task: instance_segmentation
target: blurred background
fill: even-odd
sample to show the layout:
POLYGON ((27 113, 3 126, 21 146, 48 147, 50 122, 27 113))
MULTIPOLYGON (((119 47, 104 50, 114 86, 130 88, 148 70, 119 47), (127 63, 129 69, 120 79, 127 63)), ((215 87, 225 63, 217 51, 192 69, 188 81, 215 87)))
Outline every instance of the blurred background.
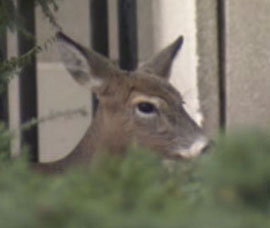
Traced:
MULTIPOLYGON (((207 133, 212 136, 221 129, 228 130, 244 126, 254 126, 258 128, 269 128, 270 120, 270 80, 269 76, 270 68, 270 45, 269 41, 270 27, 270 2, 266 0, 199 0, 83 0, 79 1, 65 0, 50 1, 57 4, 58 10, 52 10, 56 23, 50 22, 39 4, 30 4, 36 2, 31 0, 24 1, 20 0, 14 2, 21 12, 26 29, 36 38, 34 43, 29 42, 20 33, 7 31, 5 42, 1 42, 1 51, 5 50, 6 59, 22 55, 37 44, 41 46, 53 37, 59 29, 82 44, 99 52, 120 63, 121 67, 131 70, 174 40, 180 35, 184 35, 184 45, 173 66, 171 82, 182 94, 186 103, 185 108, 198 123, 202 125, 207 133)), ((19 129, 20 124, 35 118, 39 119, 45 118, 51 115, 81 109, 86 111, 87 115, 66 115, 39 123, 30 133, 16 137, 12 145, 15 154, 24 143, 29 143, 32 150, 33 160, 39 160, 45 162, 59 159, 72 151, 90 124, 92 116, 92 97, 91 93, 77 85, 68 74, 61 62, 55 42, 51 43, 39 53, 29 68, 23 70, 20 77, 15 77, 9 84, 6 96, 5 109, 7 114, 5 118, 11 129, 19 129)))

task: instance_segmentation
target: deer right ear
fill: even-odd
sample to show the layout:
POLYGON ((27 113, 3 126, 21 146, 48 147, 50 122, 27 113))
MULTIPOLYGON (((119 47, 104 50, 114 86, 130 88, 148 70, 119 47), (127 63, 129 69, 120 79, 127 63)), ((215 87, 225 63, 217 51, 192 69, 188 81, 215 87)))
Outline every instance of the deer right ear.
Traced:
POLYGON ((181 48, 183 43, 183 36, 178 37, 173 43, 165 48, 160 52, 148 61, 142 66, 138 69, 138 71, 142 71, 154 74, 155 75, 165 79, 168 80, 170 76, 171 68, 174 60, 177 54, 181 48))
POLYGON ((89 50, 76 42, 61 32, 58 32, 56 36, 57 38, 59 49, 61 56, 66 68, 75 80, 81 85, 89 89, 98 90, 105 80, 107 80, 110 75, 115 75, 111 72, 117 71, 116 67, 112 65, 110 61, 104 57, 93 51, 89 50))

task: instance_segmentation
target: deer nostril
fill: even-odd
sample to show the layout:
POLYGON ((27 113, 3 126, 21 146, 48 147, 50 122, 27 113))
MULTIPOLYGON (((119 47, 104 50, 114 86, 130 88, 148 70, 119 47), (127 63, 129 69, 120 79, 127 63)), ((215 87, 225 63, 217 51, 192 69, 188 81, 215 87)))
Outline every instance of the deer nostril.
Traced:
POLYGON ((202 149, 202 154, 207 153, 208 153, 210 149, 214 146, 214 142, 212 140, 208 142, 202 149))
POLYGON ((204 154, 209 152, 209 145, 207 145, 203 148, 202 149, 201 153, 204 154))

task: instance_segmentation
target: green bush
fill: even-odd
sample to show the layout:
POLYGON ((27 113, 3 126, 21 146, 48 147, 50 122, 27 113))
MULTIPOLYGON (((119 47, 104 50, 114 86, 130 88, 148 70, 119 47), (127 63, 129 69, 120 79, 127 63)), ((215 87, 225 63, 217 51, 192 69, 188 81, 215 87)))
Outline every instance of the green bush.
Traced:
POLYGON ((36 173, 29 169, 26 161, 23 157, 18 159, 11 159, 6 155, 8 138, 5 130, 0 130, 0 227, 100 227, 104 228, 121 227, 167 227, 171 228, 218 227, 269 227, 270 173, 269 159, 270 155, 270 134, 255 132, 243 133, 220 137, 214 149, 204 156, 191 162, 178 162, 168 169, 154 153, 136 148, 131 148, 125 159, 115 156, 109 156, 104 153, 94 159, 90 167, 75 167, 63 175, 47 176, 36 173))

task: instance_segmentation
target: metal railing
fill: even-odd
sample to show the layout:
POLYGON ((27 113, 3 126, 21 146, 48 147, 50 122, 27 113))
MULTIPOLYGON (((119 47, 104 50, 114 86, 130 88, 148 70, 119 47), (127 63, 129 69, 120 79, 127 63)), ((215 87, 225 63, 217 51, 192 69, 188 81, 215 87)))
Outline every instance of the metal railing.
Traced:
MULTIPOLYGON (((121 69, 131 70, 135 69, 137 65, 137 31, 136 0, 118 0, 118 13, 119 35, 119 59, 121 69)), ((38 101, 37 78, 37 63, 36 56, 33 55, 29 64, 25 65, 22 69, 19 78, 20 123, 24 124, 34 119, 38 119, 38 101)), ((91 47, 96 51, 105 56, 109 56, 109 31, 108 26, 109 22, 108 11, 108 0, 89 0, 90 6, 89 11, 90 17, 91 39, 91 47)), ((35 38, 36 38, 35 21, 36 23, 34 1, 17 0, 18 11, 23 21, 22 22, 24 27, 28 34, 28 35, 22 32, 18 32, 18 53, 20 57, 35 47, 36 43, 35 38)), ((39 143, 38 130, 38 124, 26 130, 21 133, 21 145, 27 145, 29 149, 30 159, 33 162, 37 162, 39 159, 38 147, 39 143)), ((7 123, 8 121, 8 117, 7 92, 0 97, 0 120, 7 123)), ((0 43, 0 62, 6 58, 6 34, 1 32, 0 43)), ((94 98, 94 109, 97 109, 97 100, 94 98)))

